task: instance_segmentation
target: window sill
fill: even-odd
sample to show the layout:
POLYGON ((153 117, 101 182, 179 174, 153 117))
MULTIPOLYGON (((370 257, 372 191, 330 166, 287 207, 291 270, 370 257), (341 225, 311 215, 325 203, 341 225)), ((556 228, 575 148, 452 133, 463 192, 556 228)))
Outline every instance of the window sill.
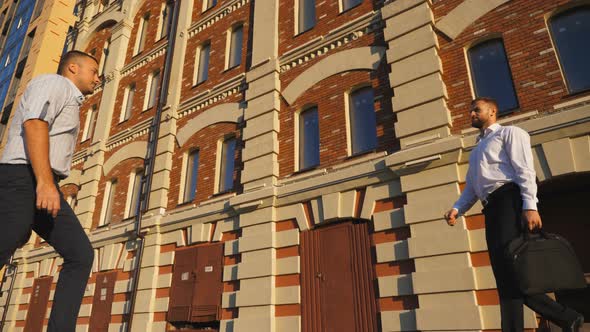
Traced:
POLYGON ((307 33, 308 32, 312 31, 315 27, 315 25, 311 27, 306 30, 298 32, 295 34, 294 34, 293 38, 296 38, 301 36, 307 33))
POLYGON ((206 78, 206 80, 199 82, 196 83, 192 85, 192 88, 195 88, 203 85, 208 81, 206 78))
POLYGON ((237 68, 241 66, 241 62, 240 64, 235 65, 231 67, 229 67, 222 72, 225 73, 231 71, 233 69, 237 68))
POLYGON ((226 195, 235 193, 233 188, 231 189, 215 193, 209 197, 210 199, 215 198, 226 195))
POLYGON ((363 2, 362 0, 361 2, 360 2, 354 6, 351 7, 345 10, 343 10, 337 15, 341 15, 347 13, 360 6, 363 2))
POLYGON ((297 170, 290 175, 291 176, 295 176, 306 173, 316 170, 320 168, 320 164, 312 166, 306 168, 297 170))
POLYGON ((351 160, 371 154, 377 153, 378 152, 377 148, 373 148, 375 149, 365 150, 367 151, 358 152, 349 156, 345 158, 346 161, 351 160))

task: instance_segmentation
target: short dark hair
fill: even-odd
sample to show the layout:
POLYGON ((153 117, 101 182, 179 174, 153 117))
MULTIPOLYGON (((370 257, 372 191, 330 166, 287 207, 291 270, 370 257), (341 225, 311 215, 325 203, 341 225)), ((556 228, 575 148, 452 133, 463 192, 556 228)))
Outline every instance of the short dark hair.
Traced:
POLYGON ((480 101, 493 105, 496 110, 499 111, 497 102, 494 98, 490 97, 486 97, 484 96, 482 97, 478 97, 472 100, 471 105, 472 106, 473 106, 478 102, 480 101))
POLYGON ((83 58, 89 58, 93 60, 98 64, 98 60, 93 56, 90 54, 80 51, 76 50, 72 50, 72 51, 67 52, 61 59, 59 64, 57 73, 59 74, 63 74, 65 72, 67 65, 78 59, 83 58))

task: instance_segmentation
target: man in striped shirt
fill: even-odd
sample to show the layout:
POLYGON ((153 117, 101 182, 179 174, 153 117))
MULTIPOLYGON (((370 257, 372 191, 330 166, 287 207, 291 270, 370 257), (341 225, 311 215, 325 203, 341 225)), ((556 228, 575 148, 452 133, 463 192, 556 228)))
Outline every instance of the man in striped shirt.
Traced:
POLYGON ((100 82, 98 75, 98 63, 94 57, 79 51, 70 51, 61 60, 57 74, 49 74, 36 77, 30 82, 21 98, 9 131, 7 144, 0 159, 0 268, 4 265, 19 246, 27 241, 32 229, 58 252, 64 258, 53 300, 53 305, 47 331, 54 332, 74 332, 79 310, 94 258, 94 251, 86 234, 76 216, 59 191, 58 180, 68 177, 79 128, 79 108, 87 95, 91 94, 100 82))

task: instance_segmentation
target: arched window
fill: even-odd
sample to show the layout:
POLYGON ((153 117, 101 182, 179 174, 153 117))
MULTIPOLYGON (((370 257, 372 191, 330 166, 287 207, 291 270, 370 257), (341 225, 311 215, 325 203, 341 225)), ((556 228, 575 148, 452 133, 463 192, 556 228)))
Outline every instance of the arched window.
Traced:
POLYGON ((475 45, 468 50, 468 57, 473 87, 476 97, 493 97, 498 103, 499 113, 504 113, 515 109, 519 106, 511 74, 503 43, 501 39, 492 39, 475 45))
POLYGON ((299 139, 299 161, 298 170, 304 170, 316 166, 320 163, 320 153, 319 126, 318 111, 317 107, 311 107, 299 114, 299 133, 298 131, 299 139))
POLYGON ((590 37, 590 6, 584 6, 571 9, 561 13, 553 17, 549 20, 549 26, 569 92, 574 93, 590 89, 590 63, 588 60, 588 54, 590 51, 590 44, 588 40, 590 37))

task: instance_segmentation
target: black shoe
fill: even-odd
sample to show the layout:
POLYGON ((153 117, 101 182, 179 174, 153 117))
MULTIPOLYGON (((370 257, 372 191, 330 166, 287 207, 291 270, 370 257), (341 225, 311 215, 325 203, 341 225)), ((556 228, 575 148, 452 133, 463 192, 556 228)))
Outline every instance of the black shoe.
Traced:
POLYGON ((563 328, 563 332, 581 332, 581 329, 584 323, 584 317, 581 315, 578 316, 578 317, 567 326, 563 328))

